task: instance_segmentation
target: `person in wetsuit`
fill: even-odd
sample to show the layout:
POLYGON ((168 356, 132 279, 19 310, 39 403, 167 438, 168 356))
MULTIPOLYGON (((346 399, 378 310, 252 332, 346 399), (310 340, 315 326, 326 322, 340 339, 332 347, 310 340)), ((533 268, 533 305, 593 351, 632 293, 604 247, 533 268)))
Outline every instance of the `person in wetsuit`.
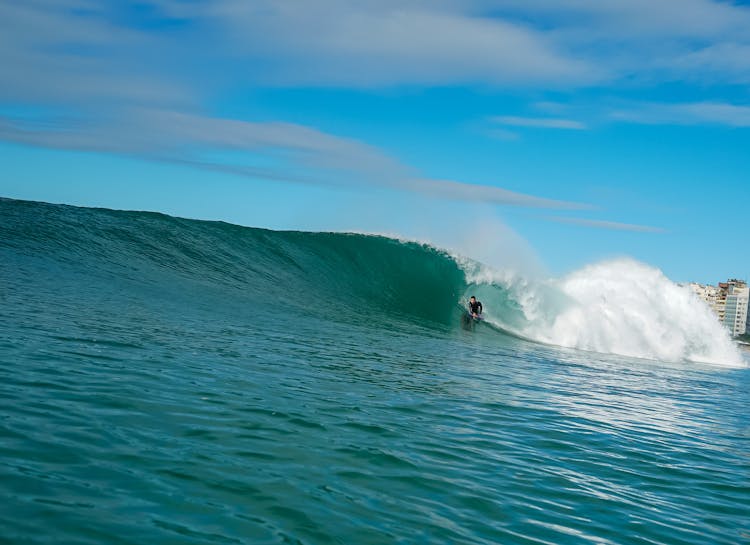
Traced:
POLYGON ((482 303, 476 300, 475 296, 472 295, 469 300, 468 309, 470 313, 473 318, 479 318, 482 313, 482 303))

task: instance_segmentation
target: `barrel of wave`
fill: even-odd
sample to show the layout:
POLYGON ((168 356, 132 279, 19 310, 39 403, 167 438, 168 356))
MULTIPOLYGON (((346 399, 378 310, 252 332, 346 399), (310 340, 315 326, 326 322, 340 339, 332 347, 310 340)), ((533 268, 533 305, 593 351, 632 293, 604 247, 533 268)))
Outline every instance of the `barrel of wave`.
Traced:
POLYGON ((491 310, 493 302, 501 303, 502 309, 493 309, 491 318, 501 327, 518 335, 540 342, 578 349, 672 362, 693 361, 735 367, 747 366, 738 349, 710 309, 687 289, 672 282, 659 270, 631 259, 617 259, 587 266, 561 279, 528 282, 516 275, 477 267, 466 274, 471 289, 485 296, 485 307, 491 310))

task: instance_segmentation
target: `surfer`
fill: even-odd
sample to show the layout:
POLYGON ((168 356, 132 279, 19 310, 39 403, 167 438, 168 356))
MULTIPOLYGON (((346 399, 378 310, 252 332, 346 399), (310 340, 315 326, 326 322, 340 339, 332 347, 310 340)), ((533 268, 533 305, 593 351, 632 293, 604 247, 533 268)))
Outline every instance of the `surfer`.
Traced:
POLYGON ((476 300, 475 296, 472 295, 469 300, 468 309, 472 317, 476 319, 481 318, 483 308, 481 302, 476 300))

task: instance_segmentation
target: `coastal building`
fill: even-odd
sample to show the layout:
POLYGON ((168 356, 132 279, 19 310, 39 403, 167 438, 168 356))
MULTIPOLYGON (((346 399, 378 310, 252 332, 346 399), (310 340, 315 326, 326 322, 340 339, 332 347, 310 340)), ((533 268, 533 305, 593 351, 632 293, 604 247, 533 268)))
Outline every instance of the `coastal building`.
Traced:
POLYGON ((725 309, 723 323, 734 337, 743 334, 747 331, 748 317, 748 304, 750 297, 750 289, 745 282, 737 281, 729 281, 725 301, 725 309))
POLYGON ((699 284, 696 282, 690 282, 690 289, 700 298, 720 317, 720 321, 724 322, 724 305, 726 298, 726 294, 721 300, 718 287, 705 284, 699 284))
POLYGON ((750 289, 745 281, 734 279, 730 279, 725 282, 721 282, 716 286, 693 283, 688 284, 691 290, 709 306, 717 316, 719 320, 730 332, 734 336, 745 334, 750 334, 750 315, 748 311, 750 296, 750 289))
POLYGON ((729 288, 729 284, 720 282, 718 286, 715 305, 714 309, 722 325, 725 321, 725 316, 726 300, 729 288))
POLYGON ((718 289, 716 286, 699 284, 694 282, 689 284, 689 286, 694 293, 708 304, 715 312, 718 293, 718 289))

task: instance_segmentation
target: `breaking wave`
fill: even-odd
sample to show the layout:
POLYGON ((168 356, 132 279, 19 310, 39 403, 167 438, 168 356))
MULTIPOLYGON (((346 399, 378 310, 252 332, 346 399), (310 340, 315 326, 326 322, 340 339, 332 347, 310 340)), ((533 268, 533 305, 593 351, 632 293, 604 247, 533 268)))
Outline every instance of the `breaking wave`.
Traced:
POLYGON ((31 271, 40 277, 39 284, 56 293, 66 290, 79 302, 121 298, 123 313, 140 305, 169 304, 185 314, 202 311, 201 320, 243 312, 267 316, 270 308, 282 308, 285 315, 354 320, 368 327, 384 327, 399 320, 399 330, 408 333, 408 326, 444 330, 460 324, 462 302, 473 292, 483 301, 488 322, 501 331, 536 342, 598 352, 667 361, 698 361, 730 366, 745 365, 739 351, 708 308, 690 292, 668 280, 659 270, 626 258, 587 266, 561 279, 539 281, 454 256, 433 246, 376 235, 271 231, 216 222, 182 219, 154 213, 114 211, 0 199, 0 275, 18 282, 31 271))
POLYGON ((630 259, 617 259, 587 266, 563 278, 533 283, 515 275, 491 270, 477 264, 466 267, 468 280, 474 291, 485 300, 489 321, 504 330, 531 340, 570 348, 666 361, 694 361, 733 366, 743 366, 744 362, 736 346, 710 309, 688 289, 671 282, 660 270, 630 259))

